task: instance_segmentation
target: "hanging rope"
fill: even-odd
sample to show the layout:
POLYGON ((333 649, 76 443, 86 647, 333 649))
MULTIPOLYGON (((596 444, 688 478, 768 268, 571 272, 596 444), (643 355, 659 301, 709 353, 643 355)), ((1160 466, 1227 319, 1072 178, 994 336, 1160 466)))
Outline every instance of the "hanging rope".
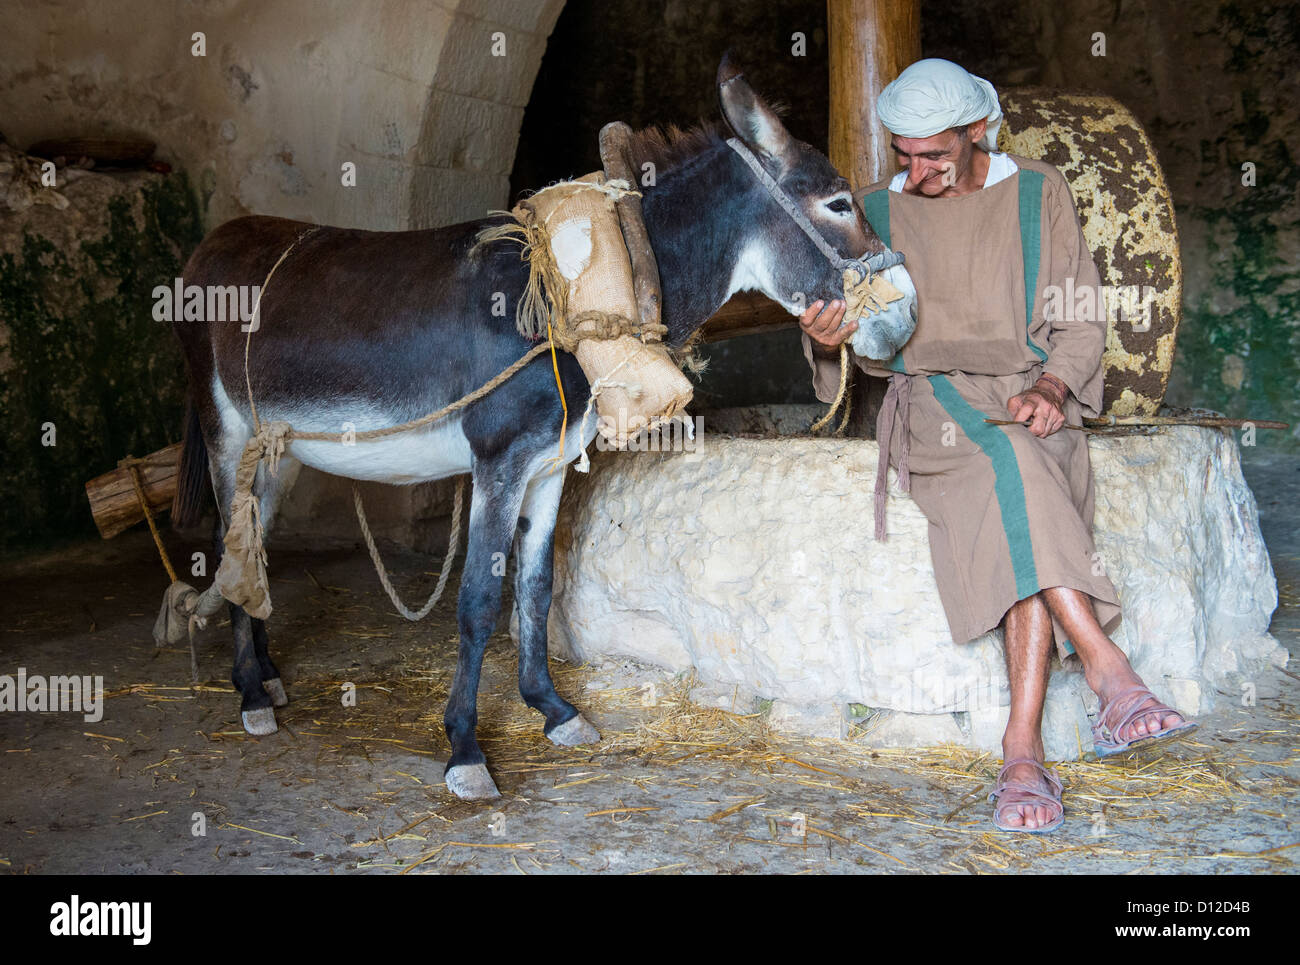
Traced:
POLYGON ((411 611, 401 600, 393 586, 381 558, 366 518, 359 487, 354 483, 352 489, 354 504, 361 530, 381 584, 398 612, 409 621, 418 622, 428 615, 442 596, 448 581, 459 543, 463 504, 464 480, 463 475, 457 482, 447 551, 444 558, 436 587, 420 611, 411 611))
POLYGON ((851 399, 848 395, 848 388, 851 382, 848 342, 840 343, 840 380, 837 393, 829 409, 824 416, 811 425, 810 431, 817 432, 829 424, 836 413, 843 404, 844 408, 842 419, 834 434, 838 436, 843 435, 847 427, 851 411, 851 399))

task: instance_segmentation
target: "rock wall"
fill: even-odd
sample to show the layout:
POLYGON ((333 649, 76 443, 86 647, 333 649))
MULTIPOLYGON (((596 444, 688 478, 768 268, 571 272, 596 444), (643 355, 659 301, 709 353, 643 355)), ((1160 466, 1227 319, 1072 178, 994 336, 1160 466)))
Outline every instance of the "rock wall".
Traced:
POLYGON ((1174 198, 1183 260, 1183 315, 1167 401, 1170 405, 1207 407, 1236 415, 1289 420, 1291 431, 1260 434, 1260 444, 1300 449, 1300 208, 1300 99, 1296 95, 1296 64, 1300 62, 1300 7, 1288 0, 1144 0, 1140 3, 1085 0, 1047 4, 1034 0, 990 0, 974 5, 955 0, 922 0, 923 53, 956 60, 1000 86, 1030 85, 1098 91, 1120 100, 1141 121, 1155 147, 1174 198))
POLYGON ((113 468, 126 454, 145 455, 179 438, 184 389, 183 362, 169 326, 151 318, 152 288, 178 275, 186 256, 203 234, 193 194, 184 174, 162 175, 139 171, 109 174, 73 169, 58 170, 56 188, 41 188, 28 158, 0 144, 0 467, 0 548, 45 543, 76 533, 94 532, 83 486, 85 480, 113 468))
POLYGON ((504 206, 520 122, 548 36, 564 0, 459 0, 422 4, 391 0, 362 4, 333 0, 219 0, 188 4, 160 4, 149 0, 48 0, 28 15, 9 18, 0 41, 0 118, 9 141, 24 147, 47 136, 132 134, 158 141, 160 156, 188 172, 198 188, 206 227, 242 214, 260 213, 363 228, 395 229, 455 223, 504 206), (356 187, 341 185, 341 164, 356 164, 356 187), (205 35, 204 55, 194 56, 196 32, 205 35))
MULTIPOLYGON (((999 633, 959 647, 951 641, 931 568, 926 519, 908 496, 894 489, 889 502, 889 541, 874 542, 871 498, 878 450, 873 442, 806 438, 726 438, 709 433, 696 453, 601 453, 589 477, 572 476, 566 485, 557 540, 551 646, 578 659, 618 655, 676 671, 693 670, 707 692, 738 696, 738 707, 769 708, 772 726, 804 734, 839 735, 856 719, 883 745, 918 745, 952 741, 997 751, 1008 699, 999 633)), ((1156 692, 1191 714, 1208 711, 1220 691, 1232 695, 1269 665, 1285 663, 1285 652, 1266 631, 1278 597, 1252 494, 1242 480, 1236 444, 1229 434, 1181 427, 1158 433, 1090 438, 1097 494, 1096 543, 1125 610, 1115 639, 1156 692)), ((1054 672, 1044 725, 1048 756, 1071 760, 1091 746, 1086 712, 1096 704, 1078 669, 1054 672)), ((746 429, 771 420, 770 411, 740 421, 746 429)), ((783 414, 780 421, 796 426, 811 410, 783 414)))

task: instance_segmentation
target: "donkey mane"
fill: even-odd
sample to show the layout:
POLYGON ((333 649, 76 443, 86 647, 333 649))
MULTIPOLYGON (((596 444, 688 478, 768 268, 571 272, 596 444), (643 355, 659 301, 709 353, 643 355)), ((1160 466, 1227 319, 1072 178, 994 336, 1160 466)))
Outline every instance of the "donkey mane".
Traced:
POLYGON ((627 142, 633 170, 638 173, 644 164, 649 163, 654 166, 656 179, 673 170, 682 167, 714 146, 722 144, 729 133, 720 121, 703 121, 685 130, 673 123, 663 127, 655 125, 633 132, 627 142))
MULTIPOLYGON (((633 168, 639 170, 644 163, 653 163, 657 177, 684 166, 713 147, 724 143, 733 134, 726 123, 720 120, 703 120, 686 129, 671 123, 665 126, 652 125, 632 133, 628 141, 628 148, 633 168)), ((779 100, 766 101, 769 109, 780 118, 789 114, 789 105, 779 100)))

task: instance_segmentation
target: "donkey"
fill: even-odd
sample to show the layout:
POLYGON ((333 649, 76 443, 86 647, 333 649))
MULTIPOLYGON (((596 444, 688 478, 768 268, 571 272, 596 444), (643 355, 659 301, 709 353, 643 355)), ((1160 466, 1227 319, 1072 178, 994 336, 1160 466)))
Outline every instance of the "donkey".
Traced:
MULTIPOLYGON (((379 232, 323 226, 302 240, 274 271, 248 355, 248 381, 261 420, 286 420, 297 430, 337 432, 349 421, 358 431, 406 422, 458 399, 522 356, 534 344, 489 309, 498 292, 512 305, 525 290, 528 275, 517 246, 504 241, 476 246, 478 232, 503 220, 498 216, 432 230, 379 232)), ((346 446, 322 441, 291 440, 275 477, 260 472, 254 489, 268 533, 278 504, 303 464, 347 478, 406 485, 468 472, 473 477, 468 542, 458 603, 459 654, 443 724, 452 750, 444 773, 447 787, 463 800, 498 796, 476 737, 477 693, 485 646, 498 617, 503 592, 500 562, 513 547, 519 626, 518 687, 525 703, 545 716, 544 733, 559 746, 596 742, 600 734, 553 686, 548 667, 547 620, 552 594, 553 538, 564 473, 547 469, 557 450, 563 416, 549 356, 541 357, 475 403, 424 429, 346 446)), ((774 112, 724 56, 716 79, 725 124, 636 133, 629 146, 634 171, 654 165, 654 184, 642 186, 644 219, 660 271, 667 346, 677 348, 737 291, 757 289, 798 316, 805 300, 843 298, 841 271, 827 259, 828 245, 850 257, 887 251, 854 205, 848 183, 819 151, 791 137, 774 112), (821 250, 726 139, 733 133, 821 233, 821 250)), ((181 527, 196 522, 209 486, 218 500, 216 548, 219 559, 241 450, 254 431, 245 382, 245 334, 237 323, 176 322, 189 374, 189 404, 174 519, 181 527)), ((223 224, 204 240, 184 268, 185 285, 258 285, 309 224, 254 215, 223 224)), ((276 731, 274 708, 288 703, 262 622, 231 604, 236 684, 245 730, 260 736, 276 731)), ((591 389, 574 356, 560 352, 558 370, 569 405, 563 467, 593 440, 597 428, 578 429, 591 389)), ((863 321, 893 352, 911 335, 910 314, 863 321)), ((889 269, 889 278, 913 299, 915 291, 901 266, 889 269)))

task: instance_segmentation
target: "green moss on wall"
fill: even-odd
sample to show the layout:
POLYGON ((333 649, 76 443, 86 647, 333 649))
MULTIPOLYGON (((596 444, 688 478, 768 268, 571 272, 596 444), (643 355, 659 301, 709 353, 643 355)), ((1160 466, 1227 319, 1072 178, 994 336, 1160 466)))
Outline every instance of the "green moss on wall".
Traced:
POLYGON ((8 332, 7 366, 0 392, 0 548, 43 546, 70 536, 94 532, 84 489, 85 480, 114 467, 123 455, 145 455, 179 438, 184 388, 184 366, 168 324, 152 321, 152 289, 179 276, 185 260, 203 235, 196 201, 183 175, 144 179, 139 188, 113 195, 106 206, 107 231, 71 251, 58 249, 49 239, 26 233, 18 253, 0 255, 0 322, 8 332), (55 446, 42 445, 46 424, 54 424, 55 446))
POLYGON ((1297 221, 1297 192, 1300 188, 1300 160, 1294 156, 1295 111, 1280 112, 1259 83, 1263 50, 1286 61, 1297 46, 1300 11, 1275 6, 1230 4, 1218 8, 1218 27, 1228 46, 1225 81, 1241 91, 1235 119, 1201 144, 1202 165, 1210 172, 1221 171, 1227 186, 1220 203, 1189 205, 1178 212, 1181 224, 1199 222, 1197 236, 1205 238, 1206 252, 1184 251, 1184 262, 1192 269, 1208 266, 1208 278, 1185 300, 1170 401, 1211 407, 1235 416, 1290 421, 1292 431, 1261 434, 1257 444, 1300 451, 1300 287, 1297 283, 1297 247, 1300 225, 1297 221), (1243 184, 1245 162, 1253 164, 1253 185, 1243 184))

